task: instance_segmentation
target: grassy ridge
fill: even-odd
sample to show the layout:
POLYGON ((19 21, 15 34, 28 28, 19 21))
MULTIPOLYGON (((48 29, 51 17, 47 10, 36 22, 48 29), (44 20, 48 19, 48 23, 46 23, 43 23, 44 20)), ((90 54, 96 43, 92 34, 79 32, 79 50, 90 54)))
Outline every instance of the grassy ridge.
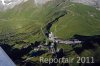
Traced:
POLYGON ((100 33, 100 26, 99 28, 100 24, 100 11, 99 11, 92 7, 80 4, 71 4, 67 5, 64 7, 69 6, 67 8, 68 14, 63 17, 59 19, 59 21, 54 24, 51 29, 51 31, 55 33, 55 35, 59 36, 61 38, 70 38, 74 35, 76 34, 81 35, 87 35, 85 36, 89 35, 87 36, 91 35, 89 36, 94 35, 99 35, 100 33))

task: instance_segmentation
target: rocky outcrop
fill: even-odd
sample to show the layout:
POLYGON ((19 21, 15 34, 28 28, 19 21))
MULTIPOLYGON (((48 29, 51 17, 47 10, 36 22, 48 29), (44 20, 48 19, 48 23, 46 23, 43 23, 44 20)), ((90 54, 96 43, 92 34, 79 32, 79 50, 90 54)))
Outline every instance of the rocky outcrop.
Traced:
POLYGON ((100 0, 69 0, 72 2, 81 3, 87 5, 93 6, 99 8, 100 8, 100 0))
POLYGON ((29 0, 0 0, 0 11, 3 10, 11 9, 12 8, 16 5, 20 4, 20 3, 28 1, 29 0))
POLYGON ((47 3, 48 1, 52 1, 50 0, 34 0, 35 4, 37 5, 41 5, 47 3))
MULTIPOLYGON (((0 11, 3 10, 3 11, 9 9, 13 8, 15 5, 19 5, 19 4, 30 0, 0 0, 0 11)), ((32 4, 38 5, 42 5, 48 2, 49 1, 53 1, 51 0, 31 0, 35 3, 32 4)))

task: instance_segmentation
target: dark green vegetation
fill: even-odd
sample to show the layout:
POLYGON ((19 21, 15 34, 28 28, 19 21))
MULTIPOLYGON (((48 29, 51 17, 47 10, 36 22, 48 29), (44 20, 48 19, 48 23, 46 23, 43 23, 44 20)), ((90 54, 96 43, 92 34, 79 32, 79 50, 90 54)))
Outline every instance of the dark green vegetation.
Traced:
MULTIPOLYGON (((61 44, 63 45, 60 45, 59 43, 58 48, 62 48, 64 53, 64 57, 72 57, 83 56, 88 57, 86 56, 92 57, 92 56, 97 59, 96 62, 100 62, 99 56, 96 56, 100 54, 99 50, 100 50, 99 44, 100 44, 100 22, 100 11, 99 11, 92 7, 80 4, 65 2, 67 0, 55 0, 52 2, 50 2, 42 6, 38 6, 38 7, 33 4, 33 0, 29 0, 28 2, 24 3, 21 4, 10 10, 8 10, 4 12, 0 12, 0 43, 1 45, 12 59, 13 59, 16 64, 20 66, 32 66, 31 64, 39 66, 46 65, 44 64, 39 64, 39 58, 40 56, 47 57, 53 57, 54 55, 50 53, 46 53, 42 51, 36 53, 39 53, 39 55, 35 57, 32 56, 33 49, 36 45, 40 44, 44 44, 47 38, 44 34, 46 33, 44 32, 51 32, 51 31, 58 37, 64 39, 76 38, 83 41, 85 43, 74 46, 61 44), (41 54, 42 53, 44 54, 41 54)), ((59 66, 63 65, 64 66, 69 65, 67 64, 59 64, 57 65, 59 66)), ((77 66, 80 64, 72 64, 71 65, 77 66)), ((62 53, 58 53, 59 56, 62 53)), ((56 66, 57 64, 55 65, 56 66)))

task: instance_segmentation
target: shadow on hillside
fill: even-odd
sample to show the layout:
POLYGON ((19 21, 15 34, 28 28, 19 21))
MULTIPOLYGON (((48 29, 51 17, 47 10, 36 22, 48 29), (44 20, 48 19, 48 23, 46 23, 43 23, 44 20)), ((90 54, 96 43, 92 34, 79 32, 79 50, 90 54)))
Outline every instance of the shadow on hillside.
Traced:
POLYGON ((83 42, 81 43, 82 45, 82 47, 77 47, 73 49, 75 50, 77 54, 81 53, 84 49, 95 49, 96 48, 95 44, 96 44, 100 45, 100 35, 90 36, 77 35, 72 36, 74 37, 72 38, 77 39, 83 42))
POLYGON ((41 56, 41 55, 46 53, 48 51, 43 50, 39 50, 41 51, 32 52, 31 57, 41 56))
POLYGON ((0 45, 4 50, 12 59, 13 60, 21 59, 22 56, 26 54, 32 49, 31 46, 30 46, 26 48, 19 49, 15 48, 13 50, 12 46, 11 46, 7 44, 4 44, 0 45))
MULTIPOLYGON (((23 64, 22 60, 23 61, 25 60, 21 58, 24 57, 22 56, 28 55, 31 50, 34 50, 32 49, 40 44, 41 43, 36 41, 35 43, 31 43, 31 45, 27 47, 18 49, 19 48, 13 48, 15 47, 8 45, 10 44, 0 44, 0 45, 10 58, 17 64, 23 64)), ((44 53, 46 52, 44 51, 38 51, 36 54, 35 52, 35 56, 39 56, 43 54, 44 53)), ((34 53, 32 53, 32 57, 34 54, 34 53)))

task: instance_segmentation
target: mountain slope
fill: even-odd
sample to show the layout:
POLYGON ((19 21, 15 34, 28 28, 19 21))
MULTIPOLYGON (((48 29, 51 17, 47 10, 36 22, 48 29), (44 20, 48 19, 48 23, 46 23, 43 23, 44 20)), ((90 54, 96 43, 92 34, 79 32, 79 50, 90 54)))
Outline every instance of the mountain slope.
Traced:
POLYGON ((42 6, 38 6, 38 7, 35 5, 33 0, 30 0, 26 2, 14 7, 14 8, 3 12, 2 10, 0 13, 0 32, 1 38, 0 36, 1 41, 5 39, 7 39, 7 43, 9 39, 10 40, 15 40, 15 41, 17 40, 30 39, 26 41, 33 41, 31 42, 36 41, 33 39, 37 38, 39 39, 35 39, 37 40, 40 39, 38 38, 42 39, 44 38, 40 38, 44 36, 42 32, 41 28, 44 27, 45 24, 49 22, 48 21, 52 19, 52 17, 56 17, 58 15, 54 16, 53 14, 59 11, 59 8, 60 10, 62 6, 56 6, 61 2, 55 3, 57 4, 50 2, 47 4, 49 5, 45 4, 42 6), (37 36, 34 35, 38 34, 37 35, 37 36), (46 5, 48 6, 45 6, 46 5), (29 38, 30 37, 32 38, 29 38))
POLYGON ((21 4, 19 3, 23 3, 27 1, 28 0, 0 0, 0 11, 4 11, 10 9, 11 9, 15 6, 21 4))
MULTIPOLYGON (((41 6, 39 3, 38 7, 34 2, 33 0, 28 0, 28 1, 15 6, 14 8, 4 11, 0 11, 0 46, 4 47, 4 49, 8 54, 14 61, 18 66, 28 66, 32 65, 37 66, 37 64, 44 66, 40 62, 39 56, 40 57, 57 58, 55 57, 62 55, 61 57, 65 57, 66 58, 70 57, 75 58, 80 56, 81 57, 93 57, 95 53, 94 51, 97 51, 96 54, 96 55, 100 54, 98 51, 100 48, 99 49, 99 45, 100 41, 99 42, 100 37, 98 36, 93 36, 96 35, 100 35, 100 11, 93 7, 81 4, 69 2, 68 0, 57 0, 49 1, 44 4, 44 2, 41 6), (53 54, 49 52, 52 50, 48 50, 48 45, 49 47, 53 45, 52 44, 52 42, 48 40, 48 37, 44 34, 48 33, 49 35, 49 32, 53 32, 54 35, 62 40, 66 40, 66 39, 70 40, 70 38, 74 38, 75 35, 79 35, 78 39, 79 38, 83 39, 84 43, 76 45, 57 44, 57 49, 57 53, 53 54), (38 46, 46 44, 47 42, 47 44, 43 49, 45 50, 41 51, 42 50, 37 51, 38 46), (58 51, 59 50, 60 48, 60 51, 58 51), (51 45, 49 45, 50 43, 51 45), (89 36, 91 37, 88 37, 89 36)), ((61 66, 61 64, 57 64, 60 66, 61 66)), ((47 64, 45 65, 49 65, 51 64, 47 64)), ((77 64, 75 65, 77 66, 79 65, 77 64)), ((71 64, 72 65, 74 65, 75 66, 74 64, 71 64)), ((52 64, 50 65, 52 66, 52 64)), ((75 60, 76 62, 76 59, 75 60)))
POLYGON ((70 0, 71 2, 80 3, 87 5, 93 6, 99 8, 100 8, 100 0, 70 0))
POLYGON ((60 37, 61 38, 70 38, 75 35, 77 34, 80 35, 92 36, 93 35, 100 35, 100 26, 99 28, 100 24, 100 11, 99 11, 92 7, 80 4, 76 4, 72 3, 74 4, 70 4, 68 8, 67 6, 67 10, 68 14, 61 18, 52 26, 51 31, 55 33, 55 35, 60 37))

